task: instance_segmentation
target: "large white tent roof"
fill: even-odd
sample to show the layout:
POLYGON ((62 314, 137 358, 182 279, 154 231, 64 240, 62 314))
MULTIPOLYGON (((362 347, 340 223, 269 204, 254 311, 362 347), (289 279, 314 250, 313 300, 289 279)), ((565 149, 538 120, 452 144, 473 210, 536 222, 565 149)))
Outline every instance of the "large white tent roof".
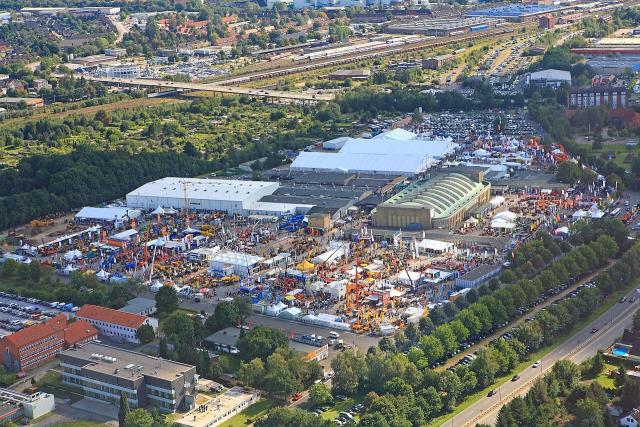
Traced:
POLYGON ((79 219, 88 219, 110 221, 119 221, 125 218, 137 218, 142 213, 138 210, 125 207, 110 207, 104 208, 88 207, 84 207, 74 216, 79 219))
POLYGON ((398 140, 409 140, 417 138, 417 134, 414 133, 401 128, 397 128, 395 129, 381 133, 374 137, 373 139, 381 139, 386 138, 398 140))
POLYGON ((427 160, 414 155, 375 154, 341 153, 302 152, 294 161, 291 166, 291 170, 324 170, 348 172, 372 172, 394 174, 407 174, 412 175, 425 171, 427 167, 427 160))
POLYGON ((436 158, 441 158, 454 151, 457 145, 450 140, 446 139, 422 140, 418 139, 402 140, 390 138, 376 138, 372 139, 365 139, 359 138, 346 141, 340 152, 345 153, 374 154, 382 154, 386 155, 393 154, 401 154, 421 156, 426 156, 436 158))
POLYGON ((182 199, 186 197, 191 200, 204 199, 210 199, 230 201, 243 201, 250 197, 256 192, 268 188, 272 188, 274 192, 279 186, 277 182, 207 179, 166 177, 158 180, 147 183, 129 193, 128 196, 146 196, 162 198, 177 198, 182 199))

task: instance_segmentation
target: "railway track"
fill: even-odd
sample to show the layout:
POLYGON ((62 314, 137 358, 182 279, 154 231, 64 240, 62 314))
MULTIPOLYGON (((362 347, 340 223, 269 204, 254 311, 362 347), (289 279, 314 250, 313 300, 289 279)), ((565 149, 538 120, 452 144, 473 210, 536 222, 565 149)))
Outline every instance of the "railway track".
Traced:
POLYGON ((288 66, 285 68, 253 73, 222 80, 213 82, 218 85, 235 85, 285 76, 333 66, 343 65, 368 59, 373 59, 397 54, 417 51, 429 48, 437 48, 460 42, 466 42, 505 34, 513 32, 504 28, 500 28, 479 33, 433 39, 408 44, 387 49, 383 47, 366 53, 356 54, 350 54, 333 59, 319 60, 305 64, 288 66))

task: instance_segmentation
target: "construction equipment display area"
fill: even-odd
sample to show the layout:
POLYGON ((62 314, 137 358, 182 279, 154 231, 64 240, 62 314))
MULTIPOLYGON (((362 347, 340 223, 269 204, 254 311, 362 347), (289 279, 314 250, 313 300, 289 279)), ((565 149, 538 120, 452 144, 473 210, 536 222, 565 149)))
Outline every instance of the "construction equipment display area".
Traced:
MULTIPOLYGON (((277 320, 288 321, 296 335, 308 335, 308 326, 366 334, 388 335, 439 305, 454 299, 461 289, 478 286, 499 272, 509 250, 545 230, 562 240, 572 222, 608 215, 623 215, 626 222, 634 220, 635 207, 616 207, 601 176, 592 187, 569 188, 541 171, 568 158, 562 146, 544 147, 532 132, 534 128, 516 117, 508 117, 507 122, 484 126, 484 119, 456 113, 455 121, 475 124, 473 132, 456 134, 454 143, 437 116, 428 115, 409 130, 396 129, 373 138, 340 138, 315 144, 310 150, 329 157, 355 150, 364 160, 405 143, 430 166, 407 174, 341 170, 313 163, 305 150, 299 156, 308 159, 309 169, 284 166, 262 173, 262 181, 178 178, 169 177, 145 184, 109 206, 82 209, 57 237, 32 243, 27 236, 1 258, 21 263, 40 262, 53 266, 60 275, 93 274, 107 284, 141 282, 151 295, 164 287, 173 287, 184 302, 199 310, 203 304, 214 305, 238 294, 250 297, 258 321, 270 325, 277 320), (524 187, 518 186, 519 173, 528 184, 524 187)), ((44 219, 31 227, 41 230, 51 226, 44 219)), ((8 301, 8 310, 24 310, 11 305, 37 304, 8 301)), ((0 298, 0 311, 4 312, 5 298, 0 298)))

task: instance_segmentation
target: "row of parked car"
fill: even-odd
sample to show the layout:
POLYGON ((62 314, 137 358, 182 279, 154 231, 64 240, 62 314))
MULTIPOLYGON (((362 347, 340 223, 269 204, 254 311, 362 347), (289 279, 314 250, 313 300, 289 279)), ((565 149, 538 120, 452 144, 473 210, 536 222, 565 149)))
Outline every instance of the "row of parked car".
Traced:
MULTIPOLYGON (((79 310, 79 307, 75 306, 71 303, 57 302, 53 302, 43 301, 36 298, 27 298, 27 297, 6 292, 0 292, 0 297, 26 302, 33 304, 37 304, 67 312, 75 312, 79 310)), ((38 310, 37 306, 32 308, 38 310)))

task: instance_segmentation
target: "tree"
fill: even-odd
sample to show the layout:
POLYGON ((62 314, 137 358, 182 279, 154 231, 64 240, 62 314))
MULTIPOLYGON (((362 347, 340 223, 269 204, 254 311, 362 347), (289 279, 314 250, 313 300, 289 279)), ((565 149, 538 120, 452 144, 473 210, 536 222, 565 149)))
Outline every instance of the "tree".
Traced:
POLYGON ((260 419, 255 422, 255 427, 330 427, 331 424, 329 420, 324 420, 307 411, 296 408, 284 407, 275 407, 268 411, 267 416, 260 419))
POLYGON ((442 343, 439 339, 432 335, 428 336, 424 336, 420 338, 420 347, 430 364, 438 361, 444 357, 445 349, 442 343))
POLYGON ((552 369, 554 377, 558 382, 560 386, 560 392, 564 395, 576 385, 580 378, 580 371, 578 366, 573 362, 566 360, 560 360, 555 363, 552 369))
POLYGON ((208 332, 212 333, 217 331, 239 323, 238 306, 233 302, 224 301, 217 304, 214 311, 214 314, 206 319, 205 326, 208 332))
POLYGON ((195 333, 195 327, 194 322, 186 313, 179 311, 174 311, 166 320, 163 324, 163 328, 164 332, 174 344, 183 344, 187 346, 193 346, 196 340, 195 333))
POLYGON ((172 313, 178 308, 179 304, 179 299, 177 293, 173 287, 169 286, 163 286, 158 292, 155 297, 156 303, 156 310, 160 316, 166 316, 172 313))
POLYGON ((580 179, 581 173, 580 167, 575 162, 571 161, 563 161, 558 167, 556 177, 560 182, 567 183, 573 185, 580 179))
POLYGON ((124 425, 126 427, 152 427, 154 423, 154 419, 150 413, 144 409, 137 409, 128 413, 125 418, 124 425))
POLYGON ((458 347, 458 343, 455 335, 452 328, 449 324, 444 324, 439 326, 435 329, 433 334, 442 344, 444 348, 447 352, 451 352, 455 351, 458 347))
POLYGON ((472 371, 476 374, 478 385, 481 389, 493 384, 498 367, 492 352, 489 348, 484 348, 478 351, 478 356, 472 363, 470 367, 472 371))
POLYGON ((294 375, 282 354, 274 353, 267 357, 266 367, 268 371, 264 377, 264 387, 267 392, 274 397, 279 397, 286 400, 293 394, 302 390, 302 384, 294 375))
POLYGON ((136 332, 136 336, 140 341, 141 343, 145 344, 150 342, 154 340, 155 338, 155 333, 152 326, 148 324, 143 324, 136 332))
POLYGON ((360 385, 360 380, 365 374, 367 369, 364 358, 360 352, 351 350, 337 354, 335 359, 331 361, 331 366, 334 371, 334 377, 332 381, 332 388, 334 393, 340 393, 348 395, 353 395, 357 390, 360 385))
POLYGON ((264 361, 279 348, 288 348, 288 340, 281 332, 273 328, 262 326, 256 326, 239 338, 236 345, 243 359, 248 360, 259 358, 264 361))
POLYGON ((252 313, 251 299, 247 296, 236 296, 233 302, 235 305, 239 323, 241 327, 245 325, 245 323, 248 318, 252 313))
POLYGON ((260 387, 265 373, 265 368, 264 364, 262 360, 258 358, 254 358, 250 362, 244 363, 242 361, 239 368, 237 374, 238 379, 248 386, 255 387, 260 387))
POLYGON ((130 412, 128 400, 125 392, 121 392, 120 395, 119 408, 118 415, 119 427, 125 427, 126 417, 130 412))
POLYGON ((310 400, 314 406, 319 406, 327 403, 333 400, 333 398, 330 392, 326 386, 322 383, 318 383, 311 386, 309 390, 310 400))
POLYGON ((602 410, 597 402, 588 398, 581 399, 576 403, 575 414, 575 421, 577 426, 584 427, 604 427, 604 418, 602 410))

